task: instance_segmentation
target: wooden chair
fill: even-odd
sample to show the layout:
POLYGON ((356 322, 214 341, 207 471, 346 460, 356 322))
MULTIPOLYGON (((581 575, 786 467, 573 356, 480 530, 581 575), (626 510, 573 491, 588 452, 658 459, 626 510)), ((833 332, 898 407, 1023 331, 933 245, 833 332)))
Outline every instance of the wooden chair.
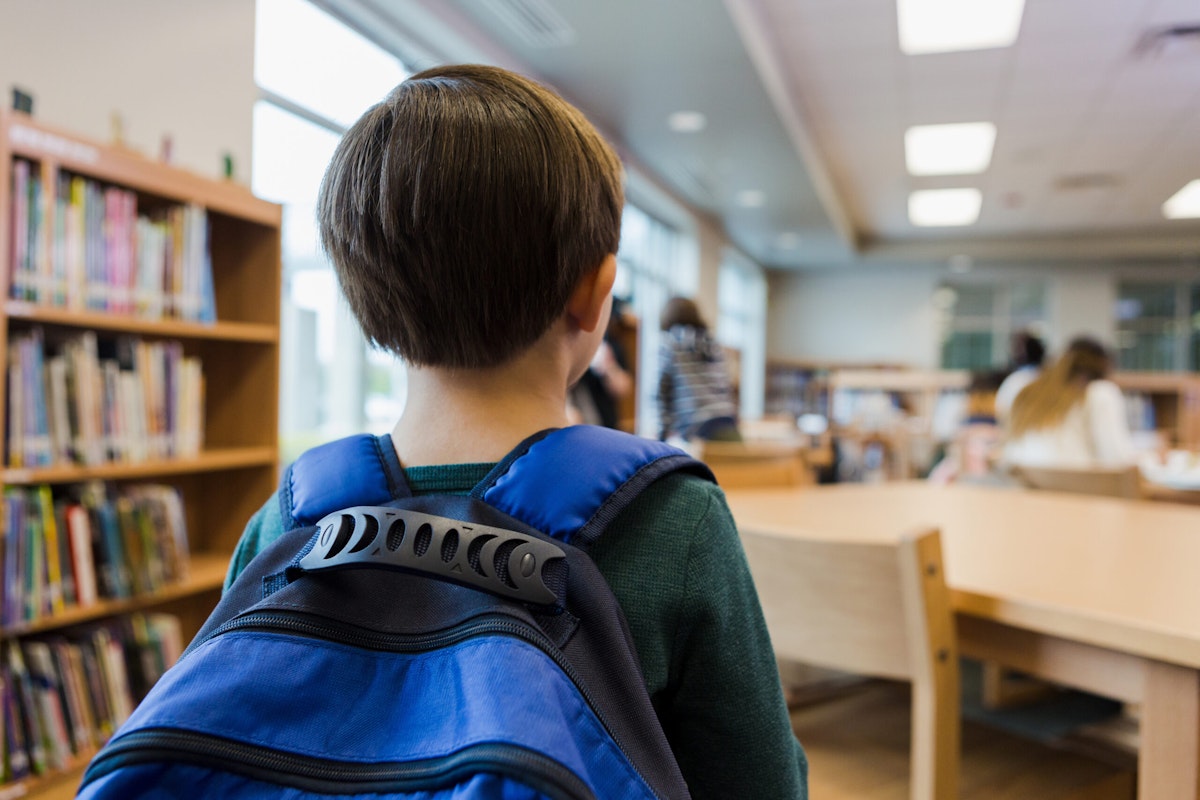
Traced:
POLYGON ((696 446, 696 457, 708 465, 723 488, 750 488, 758 486, 785 486, 813 483, 811 472, 806 462, 804 447, 796 442, 778 442, 765 440, 749 442, 699 442, 696 446))
POLYGON ((891 542, 793 537, 743 531, 742 538, 777 658, 796 660, 827 668, 912 682, 911 747, 911 799, 916 800, 948 800, 957 796, 960 743, 960 681, 958 656, 948 592, 943 579, 940 536, 934 529, 891 542))
POLYGON ((1016 480, 1029 488, 1094 495, 1128 498, 1141 498, 1145 495, 1140 472, 1136 466, 1116 469, 1073 469, 1050 467, 1013 466, 1010 471, 1016 480))

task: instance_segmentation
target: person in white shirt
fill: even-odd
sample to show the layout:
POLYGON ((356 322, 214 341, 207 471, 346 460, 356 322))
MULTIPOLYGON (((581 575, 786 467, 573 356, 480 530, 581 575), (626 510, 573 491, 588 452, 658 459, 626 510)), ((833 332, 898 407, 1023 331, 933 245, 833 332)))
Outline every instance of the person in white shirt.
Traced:
POLYGON ((1106 379, 1111 363, 1106 349, 1093 339, 1083 337, 1072 340, 1064 354, 1017 395, 1007 423, 1004 461, 1011 465, 1063 467, 1068 468, 1124 467, 1134 463, 1136 455, 1126 416, 1124 398, 1118 386, 1106 379))
POLYGON ((1016 396, 1040 374, 1045 356, 1045 346, 1040 338, 1028 331, 1021 331, 1014 335, 1011 342, 1012 368, 996 391, 994 415, 1001 424, 1006 423, 1016 396))

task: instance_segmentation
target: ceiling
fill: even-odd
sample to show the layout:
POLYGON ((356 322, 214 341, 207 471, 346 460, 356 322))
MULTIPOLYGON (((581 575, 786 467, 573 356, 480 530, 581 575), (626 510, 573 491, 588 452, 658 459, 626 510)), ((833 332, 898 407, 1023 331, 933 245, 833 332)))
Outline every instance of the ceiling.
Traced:
POLYGON ((895 0, 366 0, 321 0, 323 5, 414 60, 483 60, 525 71, 556 87, 622 146, 622 157, 652 181, 721 223, 734 243, 767 268, 825 268, 880 261, 937 263, 968 256, 978 262, 1158 259, 1196 261, 1200 256, 1200 220, 1166 220, 1159 209, 1165 200, 1200 174, 1200 36, 1145 47, 1145 35, 1172 25, 1200 25, 1200 0, 1027 0, 1019 35, 1013 47, 908 57, 899 50, 895 0), (905 171, 903 132, 913 124, 990 121, 998 128, 991 165, 981 175, 914 178, 905 171), (907 196, 913 189, 963 187, 981 188, 984 203, 978 223, 962 228, 916 228, 907 219, 907 196), (693 134, 671 131, 667 118, 676 111, 699 111, 707 118, 706 128, 693 134), (759 205, 746 205, 746 192, 758 193, 759 205), (512 23, 533 14, 536 26, 512 23))

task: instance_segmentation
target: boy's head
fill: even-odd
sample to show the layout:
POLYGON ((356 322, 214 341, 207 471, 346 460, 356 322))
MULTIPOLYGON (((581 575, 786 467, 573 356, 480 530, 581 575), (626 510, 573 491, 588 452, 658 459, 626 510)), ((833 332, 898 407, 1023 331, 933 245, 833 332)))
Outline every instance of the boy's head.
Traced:
POLYGON ((579 111, 549 90, 519 75, 492 66, 441 66, 411 76, 352 125, 337 148, 320 187, 318 218, 322 243, 333 262, 345 295, 369 340, 418 366, 482 368, 500 365, 529 347, 561 316, 578 281, 617 249, 623 200, 621 166, 614 152, 579 111))

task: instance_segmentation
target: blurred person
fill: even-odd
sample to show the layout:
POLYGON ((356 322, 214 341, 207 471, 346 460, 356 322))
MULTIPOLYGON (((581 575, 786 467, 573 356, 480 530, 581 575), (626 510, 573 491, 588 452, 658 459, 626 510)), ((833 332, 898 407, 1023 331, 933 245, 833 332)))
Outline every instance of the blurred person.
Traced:
POLYGON ((938 483, 962 482, 981 483, 991 482, 996 478, 995 461, 999 454, 1002 440, 1001 430, 996 417, 996 400, 998 389, 1004 379, 1004 372, 987 371, 973 374, 967 390, 966 403, 966 414, 951 443, 944 458, 930 471, 929 480, 938 483))
POLYGON ((663 441, 674 438, 686 440, 742 441, 737 425, 733 386, 722 348, 711 335, 693 300, 674 296, 665 304, 660 319, 660 328, 664 333, 659 351, 659 378, 657 398, 660 424, 659 438, 663 441))
POLYGON ((578 413, 578 421, 616 429, 620 429, 620 401, 632 394, 635 380, 629 370, 627 359, 618 339, 618 334, 624 312, 623 302, 614 298, 613 306, 603 339, 587 369, 570 393, 570 401, 578 413))
POLYGON ((1136 455, 1127 419, 1124 398, 1119 387, 1107 378, 1111 367, 1111 359, 1106 349, 1094 339, 1082 337, 1073 340, 1062 355, 1016 396, 1006 427, 1005 462, 1015 465, 1075 468, 1124 467, 1134 463, 1136 455))
POLYGON ((1021 390, 1030 384, 1040 374, 1045 357, 1046 349, 1042 340, 1030 331, 1021 331, 1013 335, 1011 342, 1011 364, 1009 373, 996 391, 995 400, 995 416, 1001 424, 1008 419, 1014 400, 1021 390))

